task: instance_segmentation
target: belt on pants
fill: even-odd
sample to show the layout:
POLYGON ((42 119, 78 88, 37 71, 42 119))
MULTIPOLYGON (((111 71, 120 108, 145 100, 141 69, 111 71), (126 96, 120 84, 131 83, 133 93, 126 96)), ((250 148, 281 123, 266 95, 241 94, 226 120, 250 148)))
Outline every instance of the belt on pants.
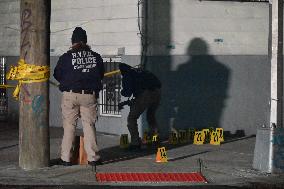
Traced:
POLYGON ((76 89, 74 90, 67 90, 65 91, 75 93, 84 94, 95 94, 95 91, 93 90, 80 90, 76 89))

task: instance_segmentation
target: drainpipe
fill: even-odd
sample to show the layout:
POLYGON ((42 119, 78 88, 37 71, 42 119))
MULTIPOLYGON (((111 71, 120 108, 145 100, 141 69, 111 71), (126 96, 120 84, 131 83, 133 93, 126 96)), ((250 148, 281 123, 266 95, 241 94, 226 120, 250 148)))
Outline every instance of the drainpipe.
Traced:
MULTIPOLYGON (((5 88, 0 88, 0 121, 6 121, 8 116, 8 105, 7 101, 8 101, 7 97, 6 90, 5 88)), ((0 57, 0 85, 6 85, 6 58, 4 57, 0 57)))
POLYGON ((269 30, 271 34, 269 37, 270 50, 269 51, 271 66, 271 88, 270 111, 270 122, 268 127, 259 128, 257 131, 256 141, 254 155, 253 167, 263 172, 272 173, 284 173, 284 141, 283 116, 283 98, 283 31, 283 0, 269 0, 269 12, 270 10, 269 19, 269 30))

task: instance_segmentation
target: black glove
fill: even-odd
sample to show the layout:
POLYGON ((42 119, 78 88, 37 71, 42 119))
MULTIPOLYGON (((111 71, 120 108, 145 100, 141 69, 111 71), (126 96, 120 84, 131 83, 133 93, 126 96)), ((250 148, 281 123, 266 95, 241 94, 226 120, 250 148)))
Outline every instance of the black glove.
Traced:
POLYGON ((127 101, 120 102, 118 105, 118 108, 119 110, 124 109, 122 108, 126 105, 131 106, 132 102, 131 100, 127 100, 127 101))

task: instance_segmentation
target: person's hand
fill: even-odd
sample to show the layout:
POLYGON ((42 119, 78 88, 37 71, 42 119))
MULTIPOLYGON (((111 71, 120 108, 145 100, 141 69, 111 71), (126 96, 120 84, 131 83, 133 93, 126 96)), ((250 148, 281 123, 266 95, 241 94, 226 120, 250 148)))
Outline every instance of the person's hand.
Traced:
POLYGON ((132 103, 131 100, 127 100, 127 101, 120 102, 118 105, 118 108, 119 110, 124 109, 122 108, 126 105, 131 106, 132 103))

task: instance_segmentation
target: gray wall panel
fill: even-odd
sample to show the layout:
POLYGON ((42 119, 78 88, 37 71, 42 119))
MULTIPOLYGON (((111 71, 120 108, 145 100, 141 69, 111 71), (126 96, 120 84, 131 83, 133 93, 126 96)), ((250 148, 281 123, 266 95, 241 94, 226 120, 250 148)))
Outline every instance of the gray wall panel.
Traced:
MULTIPOLYGON (((257 127, 268 123, 270 86, 270 66, 267 56, 214 56, 197 56, 148 57, 149 61, 147 65, 148 69, 156 73, 161 79, 163 84, 162 91, 162 101, 158 112, 158 116, 161 128, 165 131, 165 136, 172 126, 177 129, 196 128, 221 127, 226 131, 230 131, 232 135, 238 132, 243 132, 247 135, 255 134, 257 127)), ((142 122, 145 123, 145 117, 142 122)))
MULTIPOLYGON (((161 106, 159 107, 157 116, 164 135, 167 136, 170 127, 174 127, 178 129, 192 127, 202 128, 211 126, 224 128, 225 131, 229 131, 233 134, 240 130, 244 131, 246 135, 256 134, 256 128, 264 124, 268 124, 269 114, 270 78, 270 66, 267 55, 258 56, 240 56, 211 56, 207 55, 205 56, 176 56, 168 57, 162 56, 148 57, 148 61, 147 68, 157 74, 162 81, 163 85, 161 106)), ((127 128, 127 116, 129 109, 126 107, 122 112, 122 118, 100 116, 96 126, 98 131, 116 134, 128 133, 127 128)), ((60 105, 61 97, 61 93, 58 88, 51 84, 50 87, 50 126, 62 126, 60 105)), ((9 118, 16 121, 18 116, 18 102, 12 98, 13 89, 8 89, 9 107, 9 118)), ((132 65, 137 65, 140 60, 140 56, 123 56, 122 62, 132 65)), ((141 130, 148 128, 144 114, 138 122, 141 130)), ((8 67, 17 63, 18 57, 7 57, 8 67)), ((51 76, 56 63, 59 57, 51 57, 51 76)), ((8 84, 15 84, 16 82, 8 80, 8 84)), ((50 80, 55 81, 52 75, 50 80)))

